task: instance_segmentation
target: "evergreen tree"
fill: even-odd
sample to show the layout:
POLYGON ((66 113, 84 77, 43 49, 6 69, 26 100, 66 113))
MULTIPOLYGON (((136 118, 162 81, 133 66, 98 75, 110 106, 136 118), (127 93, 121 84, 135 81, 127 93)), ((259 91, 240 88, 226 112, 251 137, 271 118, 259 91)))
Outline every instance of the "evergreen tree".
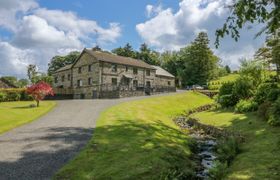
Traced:
POLYGON ((140 52, 138 52, 137 57, 137 58, 142 60, 147 63, 153 65, 159 65, 159 53, 155 51, 153 51, 147 46, 148 45, 144 43, 142 44, 141 44, 140 48, 140 52))
POLYGON ((231 70, 229 66, 227 65, 226 64, 225 69, 228 74, 231 73, 231 70))
POLYGON ((133 50, 132 46, 128 43, 123 47, 120 47, 112 50, 112 53, 114 53, 120 56, 135 58, 137 58, 137 53, 133 50))
POLYGON ((209 40, 206 32, 200 32, 197 37, 191 44, 191 45, 184 48, 180 50, 179 57, 180 59, 183 63, 183 70, 181 70, 182 82, 183 85, 189 85, 198 84, 203 85, 207 83, 207 81, 214 79, 218 74, 218 64, 219 58, 213 54, 208 45, 209 44, 209 40))

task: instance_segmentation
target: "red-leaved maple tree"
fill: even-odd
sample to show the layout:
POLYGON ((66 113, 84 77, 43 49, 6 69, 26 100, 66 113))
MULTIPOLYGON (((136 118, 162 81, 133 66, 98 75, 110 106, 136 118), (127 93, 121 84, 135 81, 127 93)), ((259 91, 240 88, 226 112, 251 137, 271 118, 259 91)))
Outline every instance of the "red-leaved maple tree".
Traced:
POLYGON ((52 87, 47 83, 43 81, 41 81, 28 87, 27 88, 26 92, 34 98, 34 99, 37 103, 37 107, 39 107, 39 101, 43 100, 44 99, 46 95, 52 95, 53 97, 54 93, 52 87))

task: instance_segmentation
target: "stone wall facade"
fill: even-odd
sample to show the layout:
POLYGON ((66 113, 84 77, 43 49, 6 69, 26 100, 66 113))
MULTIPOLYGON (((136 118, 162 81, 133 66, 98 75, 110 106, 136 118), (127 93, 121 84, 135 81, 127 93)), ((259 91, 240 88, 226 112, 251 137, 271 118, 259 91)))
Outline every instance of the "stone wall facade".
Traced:
POLYGON ((175 86, 174 79, 167 79, 161 78, 161 80, 157 79, 156 74, 156 70, 152 68, 151 69, 129 65, 114 63, 106 62, 98 60, 94 57, 86 53, 82 53, 78 60, 74 63, 70 69, 65 70, 56 72, 53 76, 56 80, 54 86, 55 94, 72 94, 74 99, 81 99, 104 98, 114 98, 134 96, 141 96, 147 94, 144 87, 148 87, 150 89, 155 89, 159 85, 156 83, 161 83, 160 86, 175 86), (170 84, 168 85, 167 81, 170 81, 170 84))
POLYGON ((157 75, 156 78, 156 85, 159 86, 166 86, 175 87, 175 79, 174 77, 160 76, 157 75))

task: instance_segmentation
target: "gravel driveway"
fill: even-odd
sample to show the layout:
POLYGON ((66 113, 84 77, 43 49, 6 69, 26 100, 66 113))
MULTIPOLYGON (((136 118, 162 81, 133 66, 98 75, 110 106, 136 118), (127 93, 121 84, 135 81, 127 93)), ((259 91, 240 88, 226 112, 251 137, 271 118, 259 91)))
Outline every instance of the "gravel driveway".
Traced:
POLYGON ((81 150, 86 144, 92 135, 96 120, 101 112, 105 109, 119 103, 137 99, 148 98, 147 97, 138 97, 118 99, 108 100, 66 100, 57 102, 57 107, 52 111, 38 120, 20 127, 12 130, 0 136, 0 179, 19 179, 23 180, 28 179, 50 179, 54 174, 58 170, 81 150))

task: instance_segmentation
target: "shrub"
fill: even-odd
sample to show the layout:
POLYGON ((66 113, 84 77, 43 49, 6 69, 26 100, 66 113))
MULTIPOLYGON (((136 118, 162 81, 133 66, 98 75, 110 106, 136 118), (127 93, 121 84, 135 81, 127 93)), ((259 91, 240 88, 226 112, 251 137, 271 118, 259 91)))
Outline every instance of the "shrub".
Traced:
POLYGON ((240 100, 235 106, 235 112, 242 113, 256 111, 258 109, 258 105, 255 101, 251 100, 240 100))
POLYGON ((0 89, 0 93, 6 94, 5 95, 5 96, 4 100, 2 99, 4 101, 10 101, 27 100, 33 100, 33 98, 26 93, 26 89, 24 88, 10 88, 6 89, 0 89))
POLYGON ((26 91, 22 91, 20 94, 20 100, 25 101, 29 101, 33 100, 33 97, 27 94, 26 91))
POLYGON ((209 171, 210 180, 211 179, 220 180, 224 179, 228 171, 227 169, 227 165, 226 163, 222 163, 218 161, 216 161, 215 160, 214 165, 209 171))
POLYGON ((3 92, 0 92, 0 102, 2 102, 6 101, 6 98, 7 94, 3 92))
POLYGON ((259 117, 260 117, 265 120, 267 121, 269 117, 269 111, 272 103, 270 101, 267 101, 263 102, 263 103, 259 105, 258 109, 258 113, 259 117))
POLYGON ((276 126, 280 126, 280 96, 272 105, 269 111, 269 115, 268 122, 270 125, 276 126))
POLYGON ((269 99, 273 99, 275 95, 276 94, 278 93, 277 88, 277 84, 273 83, 263 83, 258 86, 260 87, 258 87, 254 97, 254 100, 259 104, 263 103, 263 102, 269 98, 269 99))
POLYGON ((230 94, 226 95, 218 96, 218 102, 222 107, 226 108, 234 106, 238 101, 238 100, 234 95, 230 94))
POLYGON ((234 82, 226 82, 228 83, 224 83, 221 87, 219 91, 219 96, 228 95, 232 94, 234 85, 234 82))
POLYGON ((278 88, 273 88, 275 89, 272 89, 268 92, 267 96, 267 100, 272 102, 277 100, 278 98, 279 96, 280 98, 280 89, 278 88))
POLYGON ((8 92, 6 97, 7 101, 19 101, 20 99, 20 93, 15 91, 12 91, 8 92))
POLYGON ((232 94, 237 97, 238 101, 240 99, 247 99, 253 96, 255 87, 254 86, 252 80, 249 78, 244 77, 242 78, 238 78, 236 82, 235 82, 233 87, 232 94))

